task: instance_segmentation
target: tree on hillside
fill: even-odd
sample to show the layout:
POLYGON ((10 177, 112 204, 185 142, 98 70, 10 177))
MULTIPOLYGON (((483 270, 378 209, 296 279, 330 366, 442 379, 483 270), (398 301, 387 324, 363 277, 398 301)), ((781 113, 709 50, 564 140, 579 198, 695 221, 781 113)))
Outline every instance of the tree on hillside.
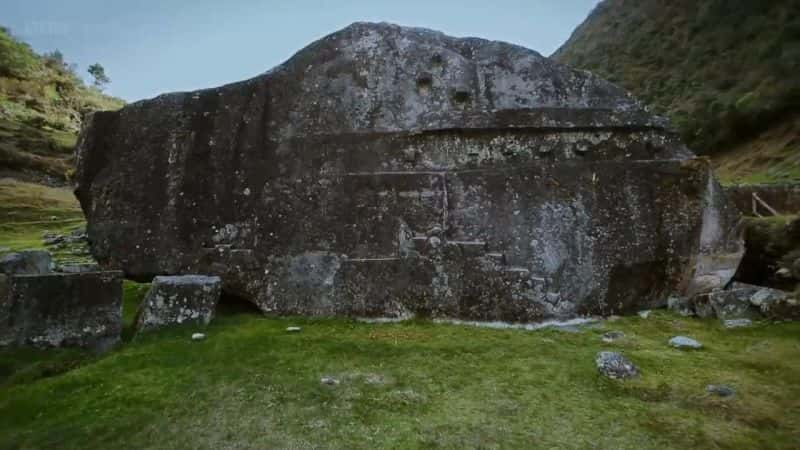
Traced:
POLYGON ((66 66, 63 54, 57 49, 52 52, 43 54, 43 57, 47 65, 54 68, 62 68, 66 66))
POLYGON ((104 67, 98 63, 96 63, 88 67, 88 71, 94 78, 94 84, 97 88, 101 89, 112 80, 108 77, 105 73, 104 67))

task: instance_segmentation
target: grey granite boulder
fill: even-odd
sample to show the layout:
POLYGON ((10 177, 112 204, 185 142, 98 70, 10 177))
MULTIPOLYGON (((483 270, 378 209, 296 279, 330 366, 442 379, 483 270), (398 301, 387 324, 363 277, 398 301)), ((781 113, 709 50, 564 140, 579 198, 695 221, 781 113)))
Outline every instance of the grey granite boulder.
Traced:
POLYGON ((619 353, 614 352, 602 351, 597 354, 596 359, 596 363, 599 373, 611 379, 625 379, 639 376, 640 372, 637 366, 619 353))
POLYGON ((675 336, 669 340, 669 345, 676 348, 683 349, 700 349, 704 346, 702 344, 694 339, 684 336, 675 336))
POLYGON ((710 302, 715 312, 717 317, 724 319, 735 318, 750 318, 762 316, 771 320, 793 320, 800 319, 800 302, 795 298, 795 294, 777 289, 738 282, 733 282, 729 289, 709 294, 710 302))
POLYGON ((50 253, 44 250, 24 250, 22 251, 7 254, 0 258, 0 273, 8 275, 21 274, 43 274, 51 272, 52 259, 50 253))
POLYGON ((743 253, 739 213, 714 178, 708 159, 696 158, 667 123, 619 87, 587 72, 574 70, 518 45, 476 38, 456 38, 435 31, 386 24, 356 23, 310 44, 281 65, 252 79, 200 91, 167 94, 130 104, 120 110, 95 113, 86 120, 76 150, 77 196, 87 217, 92 252, 102 267, 120 267, 132 278, 147 278, 155 274, 208 273, 223 277, 226 290, 270 313, 328 316, 399 317, 418 315, 476 321, 529 322, 594 315, 630 314, 664 305, 669 295, 698 295, 728 284, 743 253))
POLYGON ((724 319, 747 318, 759 313, 751 307, 750 294, 748 290, 735 288, 731 289, 714 291, 708 294, 707 299, 711 312, 710 316, 724 319))
POLYGON ((37 274, 13 275, 8 278, 7 295, 0 300, 0 345, 29 345, 39 347, 81 347, 99 351, 107 350, 119 341, 122 328, 122 272, 112 271, 76 274, 37 274))
POLYGON ((167 326, 188 323, 206 325, 213 319, 221 293, 221 279, 216 276, 190 275, 182 276, 158 276, 153 279, 151 287, 140 306, 136 320, 136 331, 145 331, 167 326))

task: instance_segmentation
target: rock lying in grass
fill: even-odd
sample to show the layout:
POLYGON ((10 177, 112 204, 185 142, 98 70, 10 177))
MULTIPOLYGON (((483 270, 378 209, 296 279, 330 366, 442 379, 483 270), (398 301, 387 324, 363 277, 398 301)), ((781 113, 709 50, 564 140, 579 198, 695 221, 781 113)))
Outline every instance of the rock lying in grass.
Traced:
POLYGON ((42 250, 25 250, 19 252, 11 253, 4 256, 0 260, 0 272, 7 275, 24 274, 45 274, 51 272, 52 264, 52 259, 49 252, 42 250))
POLYGON ((651 311, 649 310, 638 311, 638 316, 643 319, 646 319, 650 317, 651 311))
POLYGON ((193 333, 191 337, 192 340, 195 341, 200 341, 205 339, 206 338, 206 334, 202 333, 193 333))
POLYGON ((158 276, 154 278, 152 285, 139 309, 135 325, 137 332, 155 329, 165 326, 188 323, 206 325, 213 319, 221 293, 221 278, 214 276, 190 275, 182 276, 158 276))
POLYGON ((624 332, 620 331, 611 331, 604 333, 601 338, 602 342, 607 343, 611 343, 621 339, 625 336, 624 332))
POLYGON ((701 343, 691 338, 684 336, 675 336, 669 340, 669 345, 676 348, 683 349, 700 349, 704 346, 701 343))
POLYGON ((321 378, 320 383, 326 385, 331 385, 331 386, 340 384, 340 382, 337 378, 329 376, 325 376, 321 378))
POLYGON ((303 329, 300 327, 294 326, 290 326, 286 328, 286 331, 292 333, 298 333, 303 329))
POLYGON ((78 274, 35 274, 13 275, 8 278, 7 298, 0 299, 0 315, 7 318, 0 323, 0 343, 7 345, 29 345, 39 347, 80 347, 100 351, 106 350, 119 341, 122 328, 122 272, 112 271, 78 274))
POLYGON ((748 327, 752 326, 752 320, 744 318, 740 319, 729 319, 723 321, 723 326, 727 329, 739 328, 748 327))
POLYGON ((597 354, 596 359, 596 364, 599 372, 606 377, 613 379, 626 379, 639 376, 640 372, 637 366, 619 353, 615 352, 602 351, 597 354))
POLYGON ((733 289, 715 291, 708 294, 706 298, 710 310, 707 316, 722 319, 742 318, 757 314, 757 311, 752 311, 751 305, 749 300, 750 292, 749 290, 733 288, 733 289))
POLYGON ((734 283, 733 288, 747 293, 747 298, 750 304, 755 308, 765 317, 771 320, 795 320, 800 319, 800 304, 794 294, 776 289, 766 287, 750 285, 743 283, 734 283))
POLYGON ((732 387, 725 385, 707 385, 706 391, 717 396, 725 398, 734 396, 736 394, 736 390, 732 387))
POLYGON ((776 289, 738 282, 734 282, 726 289, 717 289, 707 293, 696 295, 690 298, 673 297, 668 300, 668 308, 683 315, 695 315, 702 318, 719 318, 725 320, 763 317, 773 320, 795 320, 800 319, 800 304, 794 294, 776 289))

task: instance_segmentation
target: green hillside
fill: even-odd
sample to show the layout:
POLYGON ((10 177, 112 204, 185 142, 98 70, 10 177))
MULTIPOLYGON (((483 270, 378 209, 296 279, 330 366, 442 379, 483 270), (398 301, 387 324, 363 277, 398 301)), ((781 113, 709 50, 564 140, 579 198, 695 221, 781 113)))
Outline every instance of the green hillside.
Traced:
POLYGON ((125 103, 121 100, 105 95, 97 88, 85 85, 75 72, 76 68, 67 64, 59 52, 43 55, 36 54, 28 45, 13 37, 8 29, 0 27, 0 176, 11 176, 32 181, 43 181, 56 184, 67 180, 71 172, 72 152, 83 116, 92 111, 119 108, 125 103))
POLYGON ((552 58, 575 67, 592 71, 627 88, 659 112, 669 116, 688 144, 698 153, 714 155, 721 165, 727 163, 725 154, 736 153, 736 162, 721 175, 731 181, 783 181, 800 179, 800 140, 797 136, 798 107, 800 103, 800 10, 800 0, 679 0, 667 2, 659 0, 603 0, 552 58), (763 136, 771 142, 764 146, 763 136))

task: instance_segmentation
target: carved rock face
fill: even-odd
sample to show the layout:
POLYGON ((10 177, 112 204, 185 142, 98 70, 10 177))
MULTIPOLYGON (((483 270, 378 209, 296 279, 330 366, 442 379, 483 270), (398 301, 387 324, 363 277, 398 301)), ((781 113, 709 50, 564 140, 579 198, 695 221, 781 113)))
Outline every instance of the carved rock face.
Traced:
POLYGON ((522 47, 472 38, 458 39, 428 30, 359 22, 310 45, 280 66, 254 79, 203 91, 169 94, 127 106, 118 112, 97 113, 86 122, 78 147, 78 196, 88 219, 93 253, 104 266, 120 268, 135 279, 164 274, 207 273, 222 276, 225 291, 250 300, 266 312, 319 315, 394 316, 420 314, 468 319, 523 321, 588 314, 626 313, 664 304, 669 294, 690 295, 728 282, 742 254, 737 215, 713 179, 706 161, 696 159, 665 126, 622 90, 589 74, 568 69, 522 47))

